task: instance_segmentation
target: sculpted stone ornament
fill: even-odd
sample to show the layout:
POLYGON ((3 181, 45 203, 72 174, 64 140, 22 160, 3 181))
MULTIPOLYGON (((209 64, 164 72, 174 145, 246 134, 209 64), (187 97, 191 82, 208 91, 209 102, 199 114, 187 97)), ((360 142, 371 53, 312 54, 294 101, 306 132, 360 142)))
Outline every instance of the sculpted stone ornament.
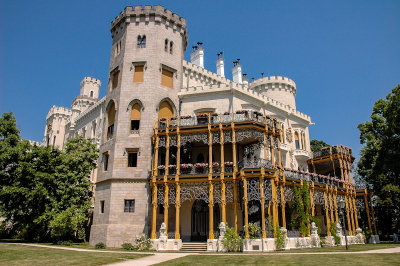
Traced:
POLYGON ((286 138, 289 143, 291 143, 293 140, 292 129, 290 128, 289 127, 286 131, 286 138))
POLYGON ((167 245, 168 239, 166 232, 166 224, 163 222, 160 227, 160 231, 159 242, 158 250, 165 250, 167 249, 167 245))
POLYGON ((318 228, 315 223, 316 222, 312 222, 311 225, 311 235, 318 235, 318 228))
POLYGON ((312 222, 311 225, 311 246, 315 247, 319 247, 321 246, 320 242, 321 244, 320 238, 318 234, 318 228, 315 223, 316 222, 312 222))
POLYGON ((224 222, 221 222, 219 226, 220 234, 219 238, 222 238, 220 239, 224 238, 224 235, 226 231, 226 226, 224 222))
POLYGON ((337 222, 336 227, 336 235, 340 237, 342 237, 343 236, 342 232, 342 228, 339 222, 338 224, 337 222))
POLYGON ((166 238, 166 224, 163 222, 160 227, 160 238, 165 236, 166 238))

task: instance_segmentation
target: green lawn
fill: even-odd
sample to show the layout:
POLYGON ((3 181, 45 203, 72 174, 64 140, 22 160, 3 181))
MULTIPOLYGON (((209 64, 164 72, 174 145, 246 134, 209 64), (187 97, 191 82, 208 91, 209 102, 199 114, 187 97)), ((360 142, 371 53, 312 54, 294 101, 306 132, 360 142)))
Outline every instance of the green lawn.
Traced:
POLYGON ((279 251, 279 253, 295 253, 316 252, 349 252, 362 251, 380 249, 391 248, 400 247, 400 244, 383 243, 381 244, 375 244, 353 245, 349 245, 349 250, 346 250, 345 246, 326 247, 320 248, 295 249, 287 250, 283 251, 279 251))
POLYGON ((31 266, 38 265, 42 266, 45 265, 99 265, 121 261, 128 259, 134 259, 142 257, 147 255, 135 254, 102 253, 96 252, 82 252, 45 248, 24 246, 16 244, 10 244, 0 243, 0 265, 27 265, 31 266))
POLYGON ((255 256, 247 255, 213 255, 204 256, 200 255, 193 255, 173 260, 158 265, 255 265, 259 264, 268 265, 342 265, 399 265, 400 257, 400 253, 396 253, 394 254, 350 254, 336 255, 332 254, 328 255, 262 255, 255 256))

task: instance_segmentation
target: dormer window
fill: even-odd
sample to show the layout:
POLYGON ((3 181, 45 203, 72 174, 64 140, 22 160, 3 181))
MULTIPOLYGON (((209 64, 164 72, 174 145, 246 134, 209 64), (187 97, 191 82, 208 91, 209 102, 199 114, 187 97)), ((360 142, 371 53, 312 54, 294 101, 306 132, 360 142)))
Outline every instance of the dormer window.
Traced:
POLYGON ((146 46, 146 37, 145 35, 141 36, 139 34, 138 38, 138 42, 137 47, 140 48, 145 48, 146 46))

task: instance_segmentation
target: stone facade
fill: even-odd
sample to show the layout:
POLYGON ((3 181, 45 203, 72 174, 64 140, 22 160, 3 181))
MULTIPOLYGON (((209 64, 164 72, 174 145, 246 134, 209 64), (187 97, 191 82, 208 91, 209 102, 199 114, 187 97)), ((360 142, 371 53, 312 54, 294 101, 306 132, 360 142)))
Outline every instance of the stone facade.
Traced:
MULTIPOLYGON (((107 90, 105 97, 98 99, 101 82, 94 78, 87 77, 82 80, 80 94, 72 103, 71 109, 52 106, 46 118, 45 143, 62 148, 67 139, 80 135, 94 139, 100 150, 97 170, 92 173, 91 178, 95 185, 94 215, 90 238, 90 245, 102 242, 111 247, 120 247, 122 243, 131 241, 142 234, 150 235, 151 205, 151 192, 149 185, 152 167, 152 140, 155 122, 159 119, 160 103, 167 102, 175 116, 191 115, 201 112, 211 112, 215 113, 234 112, 241 109, 256 111, 282 122, 283 137, 281 142, 282 160, 285 167, 307 171, 307 161, 311 155, 308 127, 311 123, 311 118, 296 109, 295 98, 297 91, 295 82, 285 77, 264 77, 250 83, 240 75, 242 66, 238 62, 234 69, 236 82, 203 68, 204 52, 203 46, 194 50, 194 62, 186 62, 184 58, 188 37, 185 19, 160 6, 125 7, 125 9, 111 24, 111 35, 113 40, 110 59, 108 83, 103 85, 107 90), (140 104, 140 128, 132 132, 131 112, 134 104, 140 104), (137 153, 137 166, 128 168, 128 155, 131 151, 137 153), (163 72, 172 73, 172 86, 163 85, 163 72), (126 212, 125 200, 134 200, 134 212, 126 212), (109 123, 110 108, 115 108, 115 119, 111 130, 109 123), (135 80, 136 70, 142 67, 142 81, 135 80)), ((190 233, 190 225, 182 225, 185 233, 190 233)), ((221 69, 221 58, 218 58, 219 73, 225 73, 221 69)), ((190 208, 181 210, 190 216, 190 208)))

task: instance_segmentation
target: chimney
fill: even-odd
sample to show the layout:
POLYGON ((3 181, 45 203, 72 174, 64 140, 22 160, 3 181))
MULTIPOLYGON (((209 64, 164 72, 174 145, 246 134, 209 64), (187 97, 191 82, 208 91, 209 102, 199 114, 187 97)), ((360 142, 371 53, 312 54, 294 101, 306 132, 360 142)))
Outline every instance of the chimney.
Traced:
POLYGON ((234 65, 232 69, 232 73, 233 81, 237 83, 242 84, 242 68, 240 64, 239 63, 240 59, 237 59, 237 61, 233 62, 233 66, 234 65))
POLYGON ((199 66, 204 68, 204 48, 202 47, 203 43, 199 42, 198 41, 197 46, 193 46, 193 51, 191 54, 191 63, 192 63, 199 66))
POLYGON ((217 74, 223 77, 225 77, 224 72, 224 60, 222 56, 223 54, 223 52, 221 52, 217 54, 218 58, 216 62, 217 72, 217 74))
POLYGON ((248 83, 247 74, 243 74, 243 83, 244 85, 248 85, 248 83))

